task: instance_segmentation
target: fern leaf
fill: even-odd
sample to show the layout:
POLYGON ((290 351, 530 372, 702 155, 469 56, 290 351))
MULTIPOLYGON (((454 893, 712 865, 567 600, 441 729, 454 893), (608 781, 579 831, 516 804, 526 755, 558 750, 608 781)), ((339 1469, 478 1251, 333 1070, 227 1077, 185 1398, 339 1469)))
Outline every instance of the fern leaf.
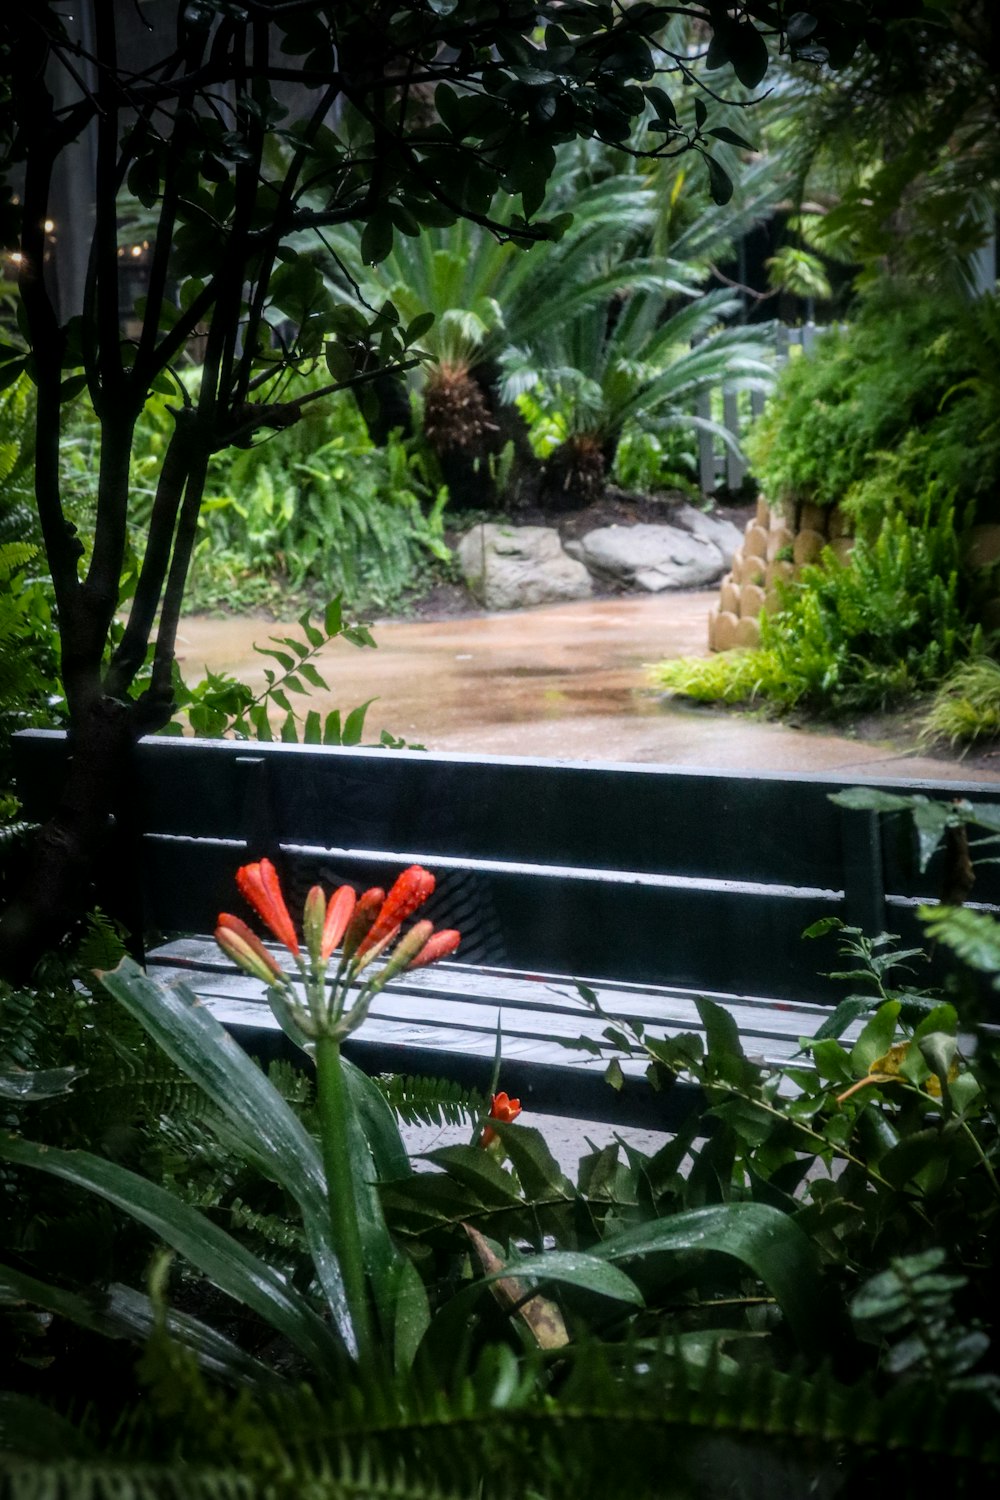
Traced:
POLYGON ((454 1081, 397 1075, 377 1080, 379 1087, 400 1121, 405 1124, 434 1126, 472 1124, 482 1118, 488 1104, 484 1096, 476 1090, 466 1089, 454 1081))

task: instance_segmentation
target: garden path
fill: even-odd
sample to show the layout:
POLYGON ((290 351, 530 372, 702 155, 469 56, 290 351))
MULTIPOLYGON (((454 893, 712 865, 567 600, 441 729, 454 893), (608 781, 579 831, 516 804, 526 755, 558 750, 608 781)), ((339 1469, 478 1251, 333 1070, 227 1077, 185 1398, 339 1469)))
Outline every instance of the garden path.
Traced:
MULTIPOLYGON (((683 591, 656 595, 607 598, 501 614, 458 615, 436 620, 375 622, 376 650, 358 649, 338 640, 317 661, 332 690, 301 701, 325 713, 335 706, 345 711, 372 697, 365 740, 376 740, 382 729, 434 750, 787 772, 824 772, 844 776, 1000 780, 1000 751, 963 759, 916 753, 912 743, 876 724, 861 738, 797 728, 744 713, 667 701, 648 684, 647 664, 666 657, 707 654, 706 621, 713 591, 683 591)), ((253 651, 271 635, 289 633, 296 627, 237 617, 214 619, 198 616, 182 621, 177 649, 185 679, 196 682, 205 667, 230 673, 261 689, 269 659, 253 651)))

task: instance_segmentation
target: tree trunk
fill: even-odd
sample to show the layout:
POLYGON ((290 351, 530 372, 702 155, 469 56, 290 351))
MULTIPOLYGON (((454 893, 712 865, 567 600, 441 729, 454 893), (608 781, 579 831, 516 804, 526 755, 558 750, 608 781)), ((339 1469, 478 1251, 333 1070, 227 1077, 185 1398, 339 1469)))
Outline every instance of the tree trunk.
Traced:
POLYGON ((102 696, 95 701, 71 736, 65 783, 56 809, 36 834, 26 858, 25 876, 0 919, 0 975, 14 983, 27 983, 39 959, 78 924, 97 905, 128 928, 134 950, 141 950, 136 849, 130 826, 131 755, 139 722, 133 705, 102 696))

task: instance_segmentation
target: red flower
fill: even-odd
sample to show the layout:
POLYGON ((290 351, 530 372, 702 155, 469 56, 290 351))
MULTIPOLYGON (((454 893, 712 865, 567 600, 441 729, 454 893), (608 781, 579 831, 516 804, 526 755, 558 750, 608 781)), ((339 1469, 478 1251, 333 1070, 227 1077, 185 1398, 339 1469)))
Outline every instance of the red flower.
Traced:
POLYGON ((277 874, 272 863, 265 858, 258 863, 251 864, 238 868, 236 878, 239 890, 274 935, 298 959, 300 951, 298 940, 282 894, 277 874))
MULTIPOLYGON (((492 1096, 489 1118, 508 1123, 515 1120, 522 1111, 519 1099, 510 1099, 505 1092, 500 1092, 492 1096)), ((497 1134, 488 1124, 484 1129, 480 1138, 480 1145, 485 1148, 498 1138, 497 1134)))
POLYGON ((219 917, 215 933, 216 940, 225 953, 245 971, 268 984, 273 984, 276 980, 284 982, 282 970, 274 957, 267 951, 259 938, 240 918, 223 912, 219 917))
POLYGON ((360 940, 357 951, 360 956, 390 937, 409 916, 428 898, 435 888, 435 877, 420 866, 415 865, 408 868, 398 877, 384 901, 376 919, 366 934, 360 940))

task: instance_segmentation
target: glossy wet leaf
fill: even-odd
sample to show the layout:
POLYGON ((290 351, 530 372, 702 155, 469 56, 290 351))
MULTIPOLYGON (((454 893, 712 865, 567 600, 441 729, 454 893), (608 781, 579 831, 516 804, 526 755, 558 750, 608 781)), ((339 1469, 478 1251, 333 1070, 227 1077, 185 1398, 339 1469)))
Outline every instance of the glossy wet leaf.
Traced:
POLYGON ((635 1227, 604 1240, 592 1253, 615 1262, 654 1254, 709 1251, 730 1255, 744 1264, 765 1284, 780 1305, 799 1344, 805 1351, 818 1354, 830 1342, 828 1309, 814 1249, 807 1235, 785 1214, 769 1205, 753 1203, 726 1203, 688 1211, 635 1227))
POLYGON ((286 1189, 299 1204, 317 1271, 335 1321, 350 1348, 354 1341, 335 1252, 330 1237, 325 1175, 317 1145, 263 1073, 184 983, 166 986, 153 981, 129 958, 114 970, 99 976, 104 987, 124 1006, 168 1056, 209 1096, 231 1128, 235 1146, 253 1163, 286 1189))
POLYGON ((888 1052, 894 1038, 901 1006, 897 1000, 883 1003, 862 1031, 850 1053, 851 1064, 856 1074, 866 1073, 875 1061, 888 1052))
POLYGON ((329 1328, 285 1278, 204 1215, 165 1190, 115 1163, 82 1151, 63 1151, 8 1135, 0 1136, 0 1158, 47 1173, 98 1195, 145 1226, 180 1253, 222 1291, 253 1310, 293 1344, 319 1374, 331 1374, 338 1366, 339 1345, 329 1328))

